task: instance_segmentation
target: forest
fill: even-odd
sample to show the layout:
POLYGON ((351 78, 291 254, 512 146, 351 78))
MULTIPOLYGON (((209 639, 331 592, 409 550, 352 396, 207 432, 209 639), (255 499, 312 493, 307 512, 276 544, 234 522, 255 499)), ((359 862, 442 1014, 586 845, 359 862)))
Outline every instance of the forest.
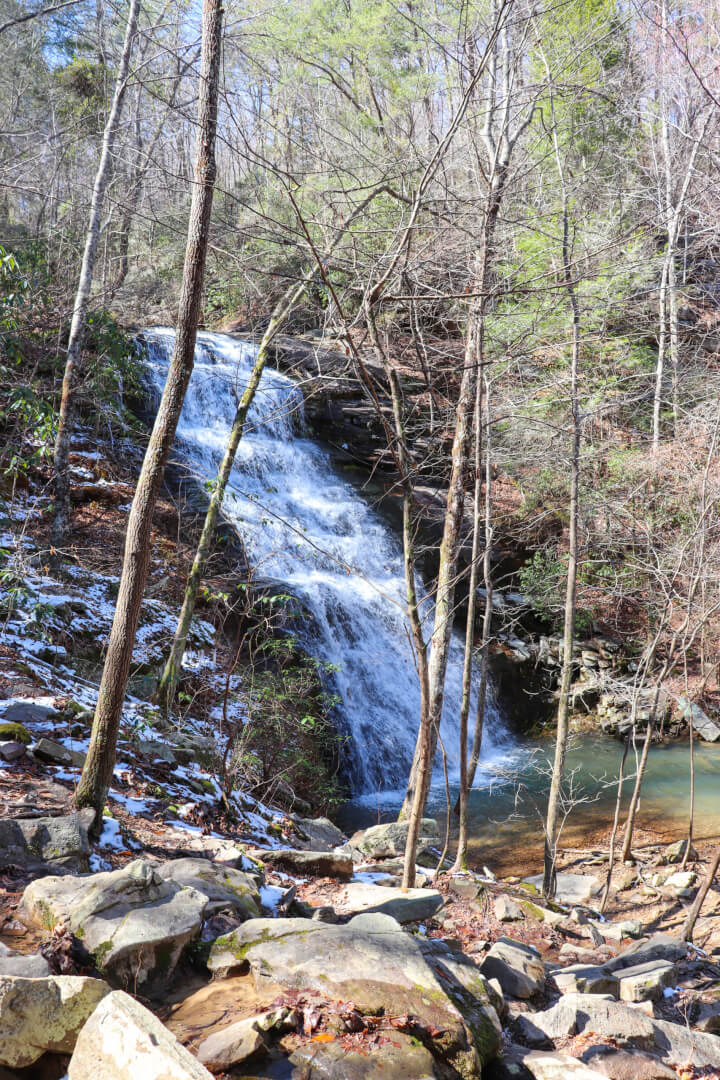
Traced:
POLYGON ((0 1080, 256 1077, 301 1080, 720 1079, 720 805, 720 10, 708 0, 0 0, 0 1080))

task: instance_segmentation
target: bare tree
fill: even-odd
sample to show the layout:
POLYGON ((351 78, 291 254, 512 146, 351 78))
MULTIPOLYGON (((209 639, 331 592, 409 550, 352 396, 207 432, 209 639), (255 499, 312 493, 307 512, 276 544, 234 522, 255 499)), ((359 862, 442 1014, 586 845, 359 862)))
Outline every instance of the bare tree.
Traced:
POLYGON ((69 451, 73 420, 76 376, 82 353, 105 196, 113 165, 113 152, 129 77, 132 52, 136 37, 140 0, 131 0, 122 52, 118 69, 113 100, 105 126, 99 163, 93 189, 89 220, 83 257, 75 300, 68 344, 54 453, 55 513, 53 528, 53 542, 57 546, 63 542, 69 525, 70 495, 68 468, 69 451))
POLYGON ((215 150, 222 29, 222 0, 204 0, 202 12, 202 40, 195 177, 175 345, 164 390, 142 467, 128 521, 122 575, 91 734, 90 745, 75 799, 77 807, 91 806, 96 810, 95 831, 101 830, 102 812, 113 773, 118 731, 149 562, 153 511, 192 371, 200 311, 216 171, 215 150))

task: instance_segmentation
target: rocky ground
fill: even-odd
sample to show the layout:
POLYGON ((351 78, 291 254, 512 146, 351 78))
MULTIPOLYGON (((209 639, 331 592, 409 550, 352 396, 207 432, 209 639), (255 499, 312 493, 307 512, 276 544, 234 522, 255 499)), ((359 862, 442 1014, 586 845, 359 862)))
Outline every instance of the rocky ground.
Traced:
POLYGON ((644 848, 636 865, 618 869, 605 919, 596 912, 607 863, 604 851, 566 854, 554 905, 541 901, 535 878, 498 880, 491 874, 437 872, 439 829, 434 820, 424 822, 417 889, 400 889, 404 827, 378 824, 347 839, 328 819, 305 819, 235 795, 235 814, 220 811, 217 782, 202 762, 202 743, 189 748, 180 732, 166 731, 154 748, 142 739, 125 741, 100 842, 88 841, 89 813, 74 814, 70 800, 84 744, 62 694, 31 695, 18 672, 13 695, 2 700, 3 743, 0 957, 0 1078, 108 1078, 290 1077, 294 1080, 376 1078, 612 1078, 720 1077, 720 927, 716 915, 718 892, 711 892, 695 935, 700 947, 687 946, 677 933, 694 893, 704 860, 693 850, 687 870, 677 869, 680 848, 644 848))
POLYGON ((720 895, 711 890, 696 929, 697 948, 683 944, 677 935, 709 854, 693 852, 686 870, 677 869, 678 851, 642 840, 636 865, 617 869, 604 919, 596 911, 607 866, 607 847, 564 853, 556 904, 542 902, 535 879, 438 870, 438 823, 426 820, 416 890, 401 891, 403 827, 380 824, 348 839, 328 819, 314 818, 287 791, 284 809, 223 786, 217 751, 219 709, 242 716, 241 688, 215 675, 222 639, 205 612, 195 621, 189 661, 204 688, 169 725, 148 699, 148 687, 173 629, 182 567, 168 529, 156 529, 150 581, 121 730, 118 759, 99 842, 89 841, 91 814, 73 812, 72 795, 87 747, 99 666, 113 611, 120 542, 132 488, 107 471, 103 455, 89 446, 75 446, 76 542, 60 573, 52 564, 45 540, 47 498, 28 492, 7 502, 2 520, 0 600, 0 1079, 157 1080, 238 1076, 322 1080, 480 1077, 491 1080, 720 1077, 720 895))

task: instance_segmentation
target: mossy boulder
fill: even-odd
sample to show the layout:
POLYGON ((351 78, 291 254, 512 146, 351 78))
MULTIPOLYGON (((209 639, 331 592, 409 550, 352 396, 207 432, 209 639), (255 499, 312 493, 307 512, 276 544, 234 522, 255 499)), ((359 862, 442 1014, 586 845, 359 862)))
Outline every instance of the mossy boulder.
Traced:
POLYGON ((22 898, 19 914, 25 921, 49 929, 62 924, 80 938, 109 982, 116 986, 157 990, 169 982, 185 949, 199 937, 205 918, 219 910, 230 910, 238 920, 259 914, 259 895, 252 879, 241 873, 205 860, 183 859, 158 865, 139 858, 121 869, 80 878, 46 877, 30 883, 22 898))
POLYGON ((28 746, 33 740, 33 736, 23 724, 15 722, 4 722, 0 724, 0 741, 16 741, 28 746))
POLYGON ((451 1066, 463 1077, 479 1076, 482 1065, 496 1055, 500 1044, 501 1026, 485 979, 470 960, 460 974, 461 961, 454 961, 448 950, 426 957, 418 940, 403 931, 399 923, 384 913, 358 915, 345 925, 329 925, 306 919, 253 919, 215 942, 207 964, 218 978, 249 967, 259 989, 270 983, 295 989, 313 989, 333 1000, 352 1001, 364 1014, 415 1017, 417 1022, 416 1034, 435 1057, 451 1066))

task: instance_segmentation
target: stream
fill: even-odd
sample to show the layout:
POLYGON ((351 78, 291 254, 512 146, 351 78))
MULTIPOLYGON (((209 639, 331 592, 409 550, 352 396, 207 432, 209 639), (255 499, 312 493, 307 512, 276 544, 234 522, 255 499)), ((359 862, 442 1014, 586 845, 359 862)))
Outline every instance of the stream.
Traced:
MULTIPOLYGON (((334 467, 327 449, 307 436, 302 393, 292 380, 267 368, 250 412, 224 502, 224 514, 240 534, 257 580, 274 582, 301 602, 309 616, 297 633, 307 651, 329 666, 340 729, 349 736, 346 766, 354 797, 343 809, 338 823, 348 831, 393 818, 400 804, 415 742, 420 694, 404 611, 404 580, 400 542, 383 516, 334 467)), ((552 740, 519 742, 511 736, 491 693, 485 727, 482 756, 470 802, 471 857, 499 869, 539 864, 542 856, 541 814, 545 808, 552 740)), ((202 483, 215 478, 239 398, 254 362, 255 346, 223 334, 199 333, 195 364, 176 436, 175 451, 202 483)), ((621 745, 607 736, 576 737, 568 755, 568 769, 577 801, 564 828, 563 843, 586 846, 610 826, 614 810, 621 745)), ((687 827, 689 782, 688 743, 676 743, 652 749, 639 814, 639 826, 670 840, 684 834, 687 827)), ((720 746, 696 744, 696 836, 709 838, 719 833, 720 746)), ((447 755, 453 800, 457 792, 457 720, 461 690, 462 638, 453 635, 441 732, 447 755)), ((147 348, 149 377, 158 396, 162 390, 174 339, 173 330, 153 327, 140 335, 147 348)), ((436 766, 428 813, 443 819, 446 805, 442 769, 436 766)), ((628 802, 632 781, 625 780, 623 806, 628 802)), ((633 754, 629 755, 627 772, 634 772, 633 754)))

